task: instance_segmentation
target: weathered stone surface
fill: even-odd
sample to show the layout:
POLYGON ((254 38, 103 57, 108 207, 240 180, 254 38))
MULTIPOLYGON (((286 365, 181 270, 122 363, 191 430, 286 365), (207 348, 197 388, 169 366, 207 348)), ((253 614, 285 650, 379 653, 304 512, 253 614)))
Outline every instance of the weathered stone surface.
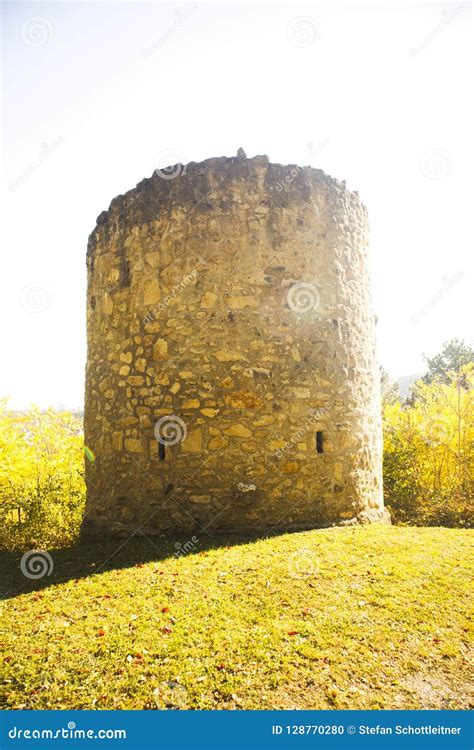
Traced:
POLYGON ((185 453, 194 453, 202 451, 202 433, 200 429, 195 429, 187 432, 187 437, 183 440, 182 447, 182 451, 185 453))
POLYGON ((195 503, 202 504, 206 504, 210 503, 211 499, 210 495, 190 495, 190 500, 195 503))
POLYGON ((223 431, 226 435, 244 438, 252 436, 252 432, 249 428, 242 424, 234 424, 229 427, 223 431))
POLYGON ((142 451, 142 447, 141 440, 137 439, 127 438, 124 440, 125 450, 134 453, 139 453, 142 451))
POLYGON ((161 298, 160 286, 158 280, 152 279, 144 283, 144 305, 153 305, 159 302, 161 298))
POLYGON ((219 413, 219 409, 211 408, 203 408, 202 410, 201 408, 201 413, 205 416, 209 418, 213 418, 219 413))
POLYGON ((219 530, 265 530, 280 523, 285 528, 307 528, 335 523, 387 522, 382 499, 380 399, 366 254, 368 232, 366 211, 356 194, 318 169, 270 164, 267 158, 238 156, 188 164, 178 176, 164 180, 158 172, 129 192, 114 199, 107 212, 100 215, 88 245, 88 357, 86 377, 85 439, 97 459, 86 463, 88 494, 85 530, 126 534, 144 524, 148 534, 207 527, 219 530))
POLYGON ((254 393, 246 391, 240 391, 224 395, 224 403, 237 409, 258 409, 264 404, 258 393, 254 393))
POLYGON ((252 297, 236 296, 238 297, 231 297, 227 300, 227 304, 229 308, 233 310, 242 309, 247 307, 251 307, 255 308, 258 307, 258 300, 252 297))
POLYGON ((112 435, 112 448, 115 450, 119 451, 123 449, 123 436, 121 432, 113 432, 112 435))
POLYGON ((208 445, 208 450, 213 451, 219 450, 229 445, 229 439, 221 436, 217 436, 210 439, 208 445))
POLYGON ((183 409, 196 409, 200 407, 200 403, 199 399, 190 399, 183 401, 182 406, 183 409))
POLYGON ((234 387, 234 382, 231 377, 226 376, 221 382, 220 385, 225 388, 230 388, 234 387))
POLYGON ((233 362, 246 360, 243 354, 237 350, 229 350, 223 349, 215 352, 214 356, 221 362, 233 362))
POLYGON ((217 295, 212 292, 206 292, 201 299, 200 306, 203 308, 210 309, 214 307, 216 303, 217 299, 217 295))
POLYGON ((155 343, 153 347, 153 359, 158 360, 163 360, 167 358, 168 352, 168 344, 166 340, 161 338, 158 338, 155 343))

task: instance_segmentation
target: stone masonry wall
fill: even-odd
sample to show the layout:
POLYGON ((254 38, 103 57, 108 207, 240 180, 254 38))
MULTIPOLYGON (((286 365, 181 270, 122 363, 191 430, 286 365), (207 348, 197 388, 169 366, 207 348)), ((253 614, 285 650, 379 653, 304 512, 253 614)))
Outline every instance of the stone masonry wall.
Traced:
POLYGON ((382 496, 380 395, 366 258, 368 233, 366 212, 357 195, 318 169, 272 164, 262 155, 248 160, 242 152, 235 158, 217 158, 157 172, 125 195, 117 197, 99 218, 88 245, 88 357, 86 375, 85 439, 96 460, 87 462, 88 497, 84 533, 128 534, 140 528, 146 534, 198 531, 264 531, 386 519, 382 496))

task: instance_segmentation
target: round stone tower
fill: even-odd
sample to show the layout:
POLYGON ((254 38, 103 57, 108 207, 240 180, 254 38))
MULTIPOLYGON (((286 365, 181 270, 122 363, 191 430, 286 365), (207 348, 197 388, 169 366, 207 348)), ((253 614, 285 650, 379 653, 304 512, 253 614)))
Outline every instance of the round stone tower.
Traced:
POLYGON ((270 163, 264 155, 248 159, 241 149, 235 158, 216 158, 157 171, 123 196, 118 196, 100 217, 88 243, 88 356, 86 376, 85 430, 88 498, 83 532, 104 534, 163 533, 264 532, 351 523, 388 520, 382 497, 380 392, 366 254, 368 231, 366 210, 356 194, 318 169, 270 163))

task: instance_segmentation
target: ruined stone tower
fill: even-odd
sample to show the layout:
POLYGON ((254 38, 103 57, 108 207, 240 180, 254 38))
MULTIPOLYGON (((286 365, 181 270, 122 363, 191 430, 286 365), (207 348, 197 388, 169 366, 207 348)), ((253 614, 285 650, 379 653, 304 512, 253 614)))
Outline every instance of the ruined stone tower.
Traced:
POLYGON ((236 158, 216 158, 157 171, 124 195, 118 196, 100 216, 88 244, 88 355, 86 379, 85 441, 95 460, 87 460, 87 510, 83 528, 85 532, 128 534, 140 529, 147 534, 309 528, 328 524, 387 520, 382 497, 380 396, 366 256, 367 214, 357 195, 319 169, 271 164, 263 155, 248 159, 240 149, 236 158))

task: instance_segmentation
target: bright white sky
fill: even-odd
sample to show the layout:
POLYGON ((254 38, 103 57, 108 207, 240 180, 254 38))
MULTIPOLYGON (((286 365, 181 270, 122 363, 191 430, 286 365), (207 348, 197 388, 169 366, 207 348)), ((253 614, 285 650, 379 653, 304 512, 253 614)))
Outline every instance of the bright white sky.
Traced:
POLYGON ((436 354, 444 340, 457 336, 469 339, 472 295, 471 116, 469 101, 470 8, 460 3, 426 4, 367 3, 323 4, 184 4, 92 2, 20 3, 3 4, 3 85, 4 227, 0 301, 3 324, 3 361, 0 371, 0 395, 11 395, 13 405, 82 407, 85 354, 85 256, 87 239, 97 216, 117 194, 125 192, 160 165, 234 154, 241 145, 249 156, 265 153, 276 162, 312 164, 359 191, 369 210, 371 225, 371 263, 380 361, 393 377, 423 371, 422 353, 436 354))

